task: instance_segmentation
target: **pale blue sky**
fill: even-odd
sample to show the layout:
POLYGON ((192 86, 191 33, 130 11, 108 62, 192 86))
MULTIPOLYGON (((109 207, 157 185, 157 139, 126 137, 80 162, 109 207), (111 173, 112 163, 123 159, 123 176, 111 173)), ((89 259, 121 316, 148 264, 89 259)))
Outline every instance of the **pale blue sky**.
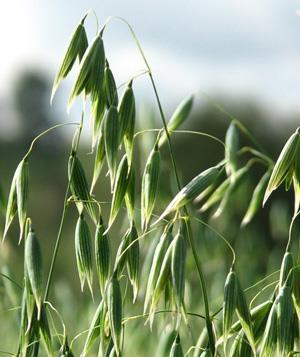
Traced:
MULTIPOLYGON (((86 10, 93 7, 99 18, 100 24, 110 15, 119 15, 127 19, 134 28, 141 41, 154 73, 164 103, 169 104, 192 92, 200 89, 212 94, 223 93, 233 98, 250 96, 278 110, 300 111, 300 17, 295 14, 300 7, 300 2, 285 0, 187 0, 183 1, 169 0, 160 1, 124 0, 87 1, 37 0, 1 0, 0 5, 1 18, 0 27, 2 49, 0 59, 0 96, 6 96, 16 72, 24 66, 37 66, 54 74, 72 30, 86 10)), ((123 24, 112 22, 105 36, 106 48, 112 68, 116 73, 119 84, 144 67, 128 33, 123 24)), ((145 98, 150 101, 150 87, 145 81, 139 80, 139 85, 145 98)), ((95 32, 95 20, 92 15, 86 22, 91 35, 95 32)))

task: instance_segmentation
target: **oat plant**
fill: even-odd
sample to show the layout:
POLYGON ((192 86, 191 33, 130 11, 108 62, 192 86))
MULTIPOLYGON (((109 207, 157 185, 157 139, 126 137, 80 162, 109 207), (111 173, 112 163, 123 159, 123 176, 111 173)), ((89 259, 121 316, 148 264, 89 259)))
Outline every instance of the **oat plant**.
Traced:
POLYGON ((90 40, 86 34, 85 24, 89 17, 89 13, 82 18, 72 35, 54 81, 51 102, 57 93, 61 83, 72 71, 76 74, 67 105, 69 111, 74 101, 82 101, 82 114, 78 123, 59 124, 40 134, 33 142, 18 166, 12 179, 8 199, 3 239, 8 239, 14 218, 18 216, 20 249, 24 248, 24 274, 19 297, 19 338, 17 350, 10 353, 17 356, 75 356, 74 346, 81 356, 105 356, 138 355, 133 346, 126 353, 130 338, 124 331, 131 320, 143 320, 140 326, 145 336, 154 334, 153 329, 160 330, 155 336, 159 356, 289 356, 299 353, 300 277, 297 252, 293 250, 293 228, 299 214, 300 196, 300 133, 298 129, 291 135, 275 163, 241 122, 217 105, 229 121, 224 140, 205 133, 181 130, 180 126, 188 119, 193 103, 193 96, 183 100, 169 120, 165 115, 151 69, 138 39, 131 26, 122 18, 110 17, 90 40), (247 225, 270 198, 272 192, 282 185, 288 190, 293 187, 295 199, 294 211, 279 273, 274 275, 272 283, 263 286, 264 279, 249 287, 242 286, 236 264, 239 259, 229 241, 209 223, 209 217, 223 215, 230 207, 233 194, 259 164, 265 171, 254 190, 240 225, 247 225), (43 232, 34 232, 35 222, 39 217, 29 217, 28 202, 30 195, 30 167, 34 159, 31 155, 44 135, 65 125, 74 125, 75 131, 71 144, 66 174, 68 179, 61 218, 50 266, 44 266, 39 242, 43 239, 43 232), (70 336, 50 292, 55 282, 53 278, 61 240, 65 239, 63 229, 70 206, 76 207, 77 217, 73 242, 80 287, 89 290, 94 313, 92 319, 86 318, 84 331, 78 330, 78 336, 70 336), (228 273, 223 282, 224 294, 218 309, 212 311, 210 293, 203 263, 200 258, 195 227, 200 225, 207 227, 232 254, 232 261, 227 267, 228 273), (222 145, 224 158, 199 173, 189 182, 182 183, 171 140, 177 135, 195 135, 213 140, 216 145, 222 145), (128 29, 144 62, 145 70, 129 77, 125 84, 118 84, 105 51, 105 31, 114 21, 121 21, 128 29), (143 77, 151 83, 161 119, 161 128, 137 131, 136 124, 135 82, 143 77), (91 126, 90 144, 94 169, 92 177, 87 176, 79 157, 81 134, 84 125, 91 126), (161 200, 160 181, 163 152, 176 186, 168 200, 161 200), (136 149, 139 140, 146 136, 154 138, 152 147, 143 163, 142 174, 138 175, 136 149), (193 293, 199 297, 198 311, 192 310, 187 298, 186 287, 193 272, 197 272, 197 282, 193 286, 193 293), (102 198, 95 194, 97 186, 109 181, 111 196, 109 214, 103 209, 102 198), (140 313, 131 316, 129 304, 137 304, 140 313), (116 251, 112 248, 112 229, 118 229, 113 234, 118 247, 116 251), (265 290, 269 296, 264 301, 257 303, 258 298, 265 290), (146 262, 151 262, 147 274, 142 273, 146 262), (250 303, 248 294, 253 291, 257 293, 250 303), (187 265, 187 257, 191 258, 193 263, 187 265), (241 146, 242 138, 249 146, 241 146), (200 212, 208 212, 204 220, 200 212), (122 226, 117 224, 119 218, 123 220, 122 226), (192 328, 191 319, 197 319, 192 328))

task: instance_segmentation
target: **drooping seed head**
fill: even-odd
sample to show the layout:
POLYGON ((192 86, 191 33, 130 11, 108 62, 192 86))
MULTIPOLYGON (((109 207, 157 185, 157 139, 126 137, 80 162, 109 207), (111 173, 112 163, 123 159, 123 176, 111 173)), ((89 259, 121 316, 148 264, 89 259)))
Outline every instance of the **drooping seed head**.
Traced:
POLYGON ((175 297, 176 304, 178 313, 180 311, 182 306, 184 306, 185 277, 186 263, 186 241, 185 232, 186 228, 184 226, 186 222, 183 222, 177 234, 174 238, 174 241, 172 251, 171 265, 172 285, 175 297))
POLYGON ((249 205, 241 224, 243 226, 247 225, 253 218, 257 212, 262 206, 264 194, 270 177, 270 171, 267 171, 260 180, 255 188, 249 205))
POLYGON ((68 107, 70 108, 76 97, 84 91, 86 95, 91 94, 92 100, 94 102, 99 94, 99 88, 102 88, 103 78, 104 78, 105 56, 103 41, 100 35, 97 35, 92 42, 86 51, 84 55, 80 64, 79 73, 73 86, 69 100, 68 107))
POLYGON ((243 330, 248 340, 252 350, 255 355, 256 352, 255 341, 253 333, 253 328, 252 324, 251 317, 249 310, 244 293, 239 283, 238 279, 236 279, 237 287, 237 297, 236 312, 240 321, 243 330))
POLYGON ((234 179, 234 175, 238 168, 238 158, 237 154, 239 146, 239 140, 238 131, 234 122, 231 122, 228 129, 226 133, 225 142, 225 160, 227 161, 226 165, 226 169, 227 175, 232 177, 234 179))
POLYGON ((280 278, 279 283, 280 287, 284 287, 282 286, 286 285, 290 287, 293 285, 293 267, 294 265, 293 260, 293 256, 291 252, 286 252, 284 255, 281 266, 280 273, 280 278))
POLYGON ((58 70, 53 84, 51 96, 51 103, 57 90, 62 80, 67 77, 78 57, 79 62, 80 62, 88 46, 88 41, 86 33, 84 26, 84 22, 87 15, 87 13, 80 22, 72 34, 71 38, 63 58, 58 70))
POLYGON ((157 192, 159 179, 160 163, 160 153, 156 144, 150 153, 150 154, 147 160, 142 180, 141 203, 141 220, 142 230, 145 231, 151 218, 155 203, 156 199, 157 192))
MULTIPOLYGON (((167 125, 167 130, 168 128, 169 135, 171 135, 173 131, 179 128, 187 119, 191 111, 193 104, 194 96, 188 96, 190 97, 184 99, 179 105, 176 109, 172 116, 167 125)), ((166 141, 167 140, 167 136, 165 132, 164 131, 159 140, 159 147, 163 145, 166 141)))
POLYGON ((128 156, 124 155, 121 161, 117 170, 114 188, 110 214, 108 226, 108 230, 109 230, 115 219, 120 209, 125 197, 127 189, 129 177, 128 174, 128 164, 127 157, 128 156))
POLYGON ((114 77, 112 72, 108 64, 106 61, 106 65, 104 73, 104 84, 106 99, 108 108, 113 105, 118 107, 118 94, 114 77))
POLYGON ((229 274, 227 276, 225 283, 224 289, 223 312, 223 329, 224 347, 224 351, 226 350, 227 338, 229 332, 232 324, 233 318, 237 304, 237 288, 238 290, 236 275, 234 271, 230 270, 229 274))
POLYGON ((148 310, 150 301, 152 297, 157 281, 165 254, 170 241, 173 239, 172 234, 172 229, 167 225, 163 233, 160 238, 158 243, 155 249, 150 270, 147 285, 144 304, 144 314, 148 310))
POLYGON ((280 185, 286 178, 288 174, 290 168, 294 163, 295 156, 296 154, 299 141, 299 134, 297 130, 289 139, 284 146, 277 160, 272 172, 264 197, 263 204, 265 204, 267 200, 273 191, 277 189, 280 185))
POLYGON ((118 152, 119 144, 119 118, 117 109, 115 106, 111 106, 108 111, 106 116, 104 120, 104 125, 103 129, 105 148, 106 157, 109 169, 111 180, 112 190, 113 188, 117 167, 118 152))
POLYGON ((169 356, 172 357, 182 357, 184 356, 180 340, 180 337, 178 333, 176 337, 177 338, 175 338, 171 348, 169 356))
POLYGON ((91 322, 89 328, 83 351, 81 355, 82 357, 86 356, 96 341, 96 339, 100 337, 104 338, 104 321, 106 312, 106 308, 105 304, 103 300, 101 300, 100 304, 99 304, 91 322))
POLYGON ((92 200, 87 182, 86 176, 81 163, 77 157, 72 153, 69 159, 68 166, 68 175, 70 182, 70 188, 78 210, 79 214, 81 214, 83 210, 83 206, 87 211, 95 223, 96 221, 96 217, 92 200))
POLYGON ((111 333, 112 338, 114 346, 117 356, 121 355, 120 354, 121 344, 122 318, 122 300, 121 291, 118 279, 115 274, 113 276, 108 284, 107 291, 107 303, 108 315, 111 333))
POLYGON ((17 205, 18 213, 20 229, 20 233, 19 242, 20 242, 23 236, 23 233, 27 216, 27 206, 29 187, 29 170, 27 158, 26 160, 22 160, 17 169, 16 181, 16 185, 17 205))
POLYGON ((177 194, 170 203, 165 210, 160 216, 158 220, 153 224, 156 224, 164 218, 171 213, 176 211, 190 202, 196 197, 204 190, 215 181, 219 173, 219 168, 213 167, 204 171, 198 175, 183 188, 177 194))
POLYGON ((102 296, 104 296, 105 288, 109 278, 110 272, 111 261, 110 254, 110 246, 109 241, 108 234, 104 234, 105 230, 103 223, 100 222, 97 226, 95 234, 95 260, 97 272, 101 290, 102 296))
POLYGON ((132 87, 132 83, 130 83, 125 90, 120 103, 119 108, 120 133, 120 141, 124 140, 125 147, 128 158, 129 163, 131 163, 132 149, 132 145, 134 132, 135 122, 135 100, 134 93, 132 87))
POLYGON ((138 233, 136 229, 134 222, 131 226, 129 234, 128 248, 127 261, 127 267, 129 278, 130 281, 133 289, 133 304, 136 300, 138 291, 139 283, 139 262, 140 258, 139 247, 138 233))
POLYGON ((38 319, 40 318, 42 303, 43 284, 42 267, 42 257, 39 243, 35 232, 31 229, 28 234, 26 238, 25 245, 25 263, 26 271, 38 311, 38 319))
POLYGON ((75 232, 75 249, 77 264, 78 271, 81 284, 81 289, 83 290, 85 280, 87 280, 88 285, 90 289, 92 295, 93 295, 92 288, 93 270, 92 261, 92 250, 90 232, 87 224, 85 220, 83 215, 81 214, 77 221, 75 232))
POLYGON ((125 196, 125 200, 129 221, 130 219, 130 224, 132 224, 134 219, 135 207, 135 169, 133 165, 131 165, 129 169, 129 173, 128 182, 127 188, 125 196))
POLYGON ((292 334, 291 332, 293 328, 293 324, 294 310, 291 289, 289 286, 285 285, 280 289, 277 299, 277 316, 278 326, 277 331, 278 335, 277 340, 278 338, 278 349, 281 356, 285 356, 289 354, 292 350, 292 334))

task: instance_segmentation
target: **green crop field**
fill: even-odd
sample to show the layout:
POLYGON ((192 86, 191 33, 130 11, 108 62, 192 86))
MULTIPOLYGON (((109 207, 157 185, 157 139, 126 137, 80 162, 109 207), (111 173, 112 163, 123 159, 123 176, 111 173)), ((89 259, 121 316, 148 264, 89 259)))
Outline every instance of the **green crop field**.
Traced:
POLYGON ((112 17, 102 24, 98 24, 93 39, 87 35, 86 23, 95 14, 88 12, 73 31, 54 80, 50 102, 55 106, 62 82, 71 74, 72 86, 65 108, 69 111, 74 104, 80 107, 81 114, 71 114, 72 120, 50 126, 14 149, 7 147, 1 161, 1 171, 7 182, 0 194, 2 234, 0 294, 1 317, 0 336, 0 351, 3 355, 24 356, 176 356, 290 356, 300 354, 300 276, 299 253, 300 171, 300 129, 295 126, 279 145, 276 135, 260 126, 240 119, 212 97, 203 94, 207 104, 204 111, 195 108, 196 93, 187 97, 167 116, 160 98, 155 76, 138 35, 127 21, 119 17, 112 17), (112 31, 117 21, 130 36, 144 64, 143 69, 123 83, 117 82, 106 51, 108 26, 112 31), (139 110, 137 81, 147 81, 151 87, 159 121, 152 121, 139 110), (202 126, 192 126, 193 111, 197 109, 204 118, 211 118, 202 126), (62 147, 49 145, 56 140, 62 147))

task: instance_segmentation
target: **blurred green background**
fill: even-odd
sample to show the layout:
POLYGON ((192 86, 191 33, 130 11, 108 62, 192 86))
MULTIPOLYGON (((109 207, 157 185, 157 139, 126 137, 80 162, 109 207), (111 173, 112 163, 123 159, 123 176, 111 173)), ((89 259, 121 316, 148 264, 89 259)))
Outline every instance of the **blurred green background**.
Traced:
MULTIPOLYGON (((192 209, 199 218, 206 220, 226 237, 236 250, 238 271, 243 287, 247 287, 279 268, 287 239, 289 222, 291 218, 293 202, 291 193, 279 190, 248 226, 241 228, 240 224, 248 205, 254 188, 265 169, 256 165, 230 201, 228 208, 219 219, 210 218, 216 207, 206 214, 200 214, 195 204, 192 209)), ((35 147, 30 162, 30 190, 29 213, 41 243, 44 261, 44 277, 48 272, 59 224, 67 181, 67 164, 72 132, 68 127, 50 133, 39 141, 35 147)), ((57 121, 57 109, 49 107, 51 82, 45 74, 33 70, 23 72, 15 83, 12 98, 19 120, 17 124, 20 129, 14 138, 0 141, 1 205, 5 205, 14 170, 35 136, 57 121)), ((68 211, 54 276, 54 283, 50 299, 63 317, 70 339, 87 328, 99 301, 98 286, 94 278, 95 300, 93 304, 88 292, 81 293, 76 266, 74 247, 74 233, 77 214, 73 206, 68 211)), ((253 101, 236 102, 222 97, 216 97, 212 100, 222 106, 245 124, 272 158, 276 158, 285 141, 297 126, 297 117, 284 117, 276 126, 269 124, 273 121, 270 113, 253 101)), ((230 265, 231 255, 224 243, 212 232, 199 224, 194 224, 194 232, 208 287, 212 312, 221 306, 224 281, 230 265)), ((222 146, 208 138, 189 134, 184 135, 174 133, 172 139, 182 181, 186 183, 198 173, 221 160, 224 154, 222 146)), ((145 319, 138 319, 128 322, 125 330, 126 336, 125 351, 132 356, 152 355, 168 326, 172 326, 173 317, 166 314, 157 315, 153 333, 149 333, 149 327, 144 325, 145 319)), ((17 343, 18 323, 16 308, 20 305, 20 291, 5 278, 0 278, 1 305, 0 350, 14 352, 17 343)), ((191 115, 183 128, 212 134, 223 140, 229 123, 229 118, 204 97, 201 101, 197 100, 191 115)), ((22 284, 23 266, 23 243, 18 245, 18 225, 16 221, 0 252, 2 272, 22 284)), ((159 236, 159 232, 141 240, 141 264, 140 293, 136 304, 132 305, 130 291, 125 303, 125 316, 142 314, 143 296, 153 247, 159 236)), ((154 210, 158 215, 166 203, 176 191, 167 146, 162 149, 162 164, 159 187, 160 197, 154 210)), ((189 252, 186 292, 186 300, 189 311, 203 313, 202 296, 193 260, 189 252)), ((138 174, 138 185, 154 138, 154 133, 145 133, 136 140, 135 161, 138 174)), ((161 127, 160 120, 153 103, 146 105, 138 104, 137 119, 138 130, 161 127)), ((86 170, 87 176, 91 181, 93 162, 89 138, 89 117, 85 121, 86 130, 80 146, 80 158, 86 170)), ((185 350, 197 340, 203 328, 203 320, 191 316, 190 321, 192 335, 183 327, 183 345, 185 350)), ((127 227, 126 215, 119 217, 110 234, 114 253, 127 227)), ((96 187, 96 196, 101 201, 110 201, 108 180, 103 173, 96 187)), ((84 334, 73 343, 74 350, 78 354, 84 341, 84 334)), ((241 146, 249 145, 249 141, 241 135, 241 146)), ((54 317, 59 333, 63 333, 59 321, 54 317)), ((107 205, 103 204, 104 216, 107 220, 107 205)), ((1 215, 1 228, 4 223, 3 209, 1 215)), ((136 197, 136 204, 139 208, 140 196, 136 197)), ((249 299, 256 290, 249 293, 249 299)))

